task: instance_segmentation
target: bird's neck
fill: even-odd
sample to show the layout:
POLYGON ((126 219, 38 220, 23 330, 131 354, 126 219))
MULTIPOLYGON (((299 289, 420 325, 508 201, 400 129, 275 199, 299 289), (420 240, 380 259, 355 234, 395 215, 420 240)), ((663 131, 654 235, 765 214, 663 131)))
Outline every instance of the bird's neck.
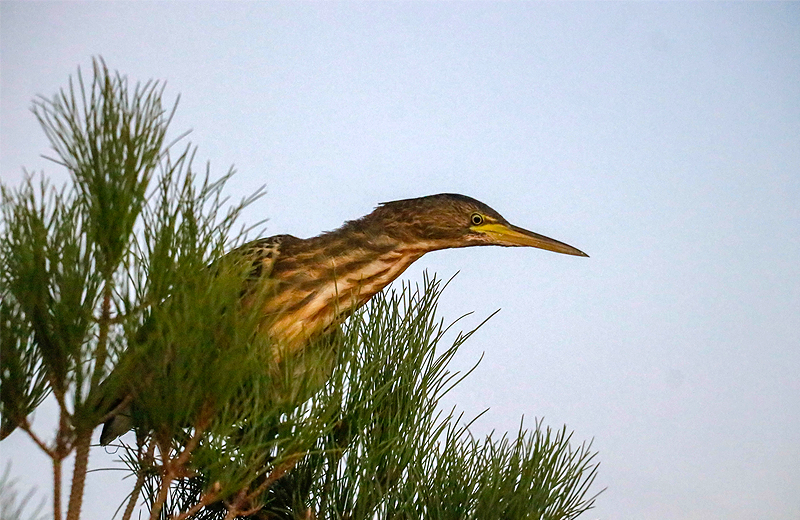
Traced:
POLYGON ((338 324, 406 270, 413 263, 430 249, 417 244, 412 246, 389 240, 376 240, 366 236, 359 240, 349 237, 348 243, 338 243, 336 235, 329 234, 299 242, 287 261, 277 261, 271 275, 279 282, 276 296, 270 299, 268 312, 277 318, 270 325, 270 335, 291 350, 298 348, 310 339, 329 330, 338 324))

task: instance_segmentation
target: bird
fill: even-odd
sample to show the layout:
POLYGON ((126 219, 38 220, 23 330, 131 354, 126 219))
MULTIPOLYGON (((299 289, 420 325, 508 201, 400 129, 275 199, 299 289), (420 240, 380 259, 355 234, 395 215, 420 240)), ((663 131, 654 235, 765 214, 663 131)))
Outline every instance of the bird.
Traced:
MULTIPOLYGON (((366 216, 346 222, 338 229, 305 239, 286 234, 253 240, 228 252, 226 256, 244 260, 249 270, 246 282, 250 286, 245 295, 264 284, 269 284, 269 295, 253 304, 261 305, 257 333, 268 335, 276 359, 299 352, 319 338, 333 334, 345 319, 398 277, 413 263, 427 253, 438 250, 476 246, 530 247, 581 257, 589 256, 575 247, 514 225, 489 206, 473 198, 461 194, 444 193, 383 203, 366 216)), ((106 445, 133 426, 127 413, 122 412, 105 422, 100 443, 106 445)))

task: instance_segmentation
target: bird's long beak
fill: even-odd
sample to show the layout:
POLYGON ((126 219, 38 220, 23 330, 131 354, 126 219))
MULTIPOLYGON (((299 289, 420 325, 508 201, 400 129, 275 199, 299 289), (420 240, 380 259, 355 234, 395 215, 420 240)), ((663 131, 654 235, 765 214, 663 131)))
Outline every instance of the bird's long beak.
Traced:
POLYGON ((571 246, 556 240, 524 229, 510 224, 492 223, 472 227, 473 230, 482 232, 491 237, 498 245, 521 246, 533 247, 560 253, 578 256, 588 257, 589 255, 571 246))

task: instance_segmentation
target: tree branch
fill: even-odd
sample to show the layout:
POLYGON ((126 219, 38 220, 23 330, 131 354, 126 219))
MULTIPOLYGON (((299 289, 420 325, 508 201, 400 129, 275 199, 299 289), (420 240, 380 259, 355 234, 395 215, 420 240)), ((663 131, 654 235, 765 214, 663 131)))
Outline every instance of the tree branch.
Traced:
POLYGON ((253 506, 253 502, 273 484, 291 470, 306 453, 298 453, 288 457, 284 462, 275 467, 261 484, 255 489, 248 493, 244 489, 239 492, 234 502, 228 508, 228 512, 224 520, 232 520, 237 516, 248 516, 257 512, 263 508, 263 505, 253 506))
POLYGON ((61 503, 62 485, 61 459, 55 457, 52 459, 53 465, 53 508, 54 520, 61 520, 61 510, 62 508, 61 503))
POLYGON ((146 464, 150 465, 153 461, 155 446, 155 441, 151 438, 148 447, 147 452, 142 458, 141 453, 141 443, 139 450, 139 457, 142 463, 137 474, 136 482, 132 491, 131 490, 130 498, 121 520, 130 520, 132 514, 141 492, 145 479, 145 470, 144 465, 146 464))
POLYGON ((87 472, 92 430, 82 431, 78 434, 74 444, 75 450, 75 460, 73 472, 71 488, 66 520, 79 520, 85 483, 85 478, 87 472))
POLYGON ((198 512, 207 505, 216 501, 220 494, 221 486, 219 482, 216 482, 210 492, 204 494, 201 498, 198 503, 193 506, 189 509, 170 519, 172 520, 184 520, 198 512))

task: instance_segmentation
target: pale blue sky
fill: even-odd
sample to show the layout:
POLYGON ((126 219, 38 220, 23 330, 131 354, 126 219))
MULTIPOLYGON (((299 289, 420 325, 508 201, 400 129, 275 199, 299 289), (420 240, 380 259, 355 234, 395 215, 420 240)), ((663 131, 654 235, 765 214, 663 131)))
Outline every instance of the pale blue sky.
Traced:
MULTIPOLYGON (((250 222, 269 217, 268 232, 311 236, 366 213, 378 202, 442 192, 461 192, 486 202, 515 223, 572 244, 592 255, 587 260, 534 250, 481 248, 432 253, 415 264, 404 278, 418 281, 424 268, 446 277, 461 271, 442 298, 441 313, 448 319, 475 310, 464 326, 473 325, 499 307, 503 310, 463 347, 457 362, 467 368, 485 351, 483 364, 447 400, 469 416, 491 407, 474 431, 515 431, 521 417, 575 430, 575 441, 593 439, 601 464, 596 489, 608 487, 586 519, 800 519, 800 8, 800 3, 201 3, 2 3, 0 10, 0 172, 4 183, 18 183, 23 166, 65 180, 65 173, 38 157, 48 145, 28 107, 35 94, 53 95, 80 66, 88 73, 93 54, 135 80, 167 79, 167 100, 182 94, 173 134, 190 128, 201 157, 220 175, 233 163, 239 172, 229 192, 238 199, 265 183, 269 194, 246 213, 250 222)), ((18 431, 0 445, 24 485, 50 486, 47 462, 18 431)), ((127 489, 113 471, 91 475, 87 520, 108 519, 127 489)), ((89 461, 97 468, 113 459, 98 449, 89 461)), ((40 412, 35 423, 44 429, 49 417, 40 412)))

